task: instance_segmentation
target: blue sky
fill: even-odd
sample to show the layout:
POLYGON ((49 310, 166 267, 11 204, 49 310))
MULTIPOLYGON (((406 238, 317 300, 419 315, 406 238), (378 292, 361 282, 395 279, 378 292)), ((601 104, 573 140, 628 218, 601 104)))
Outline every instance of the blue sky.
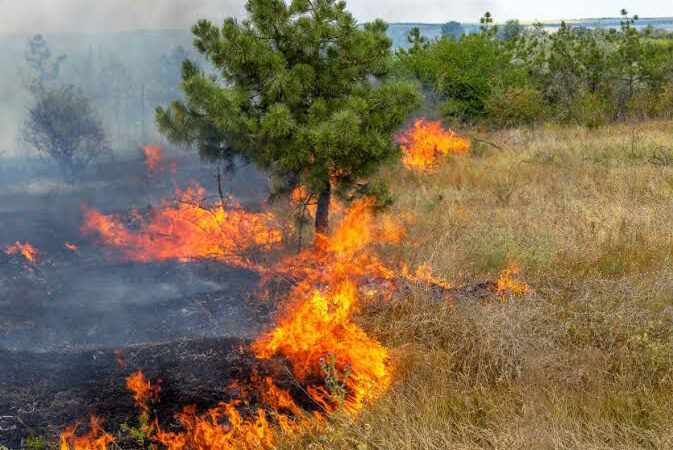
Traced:
MULTIPOLYGON (((242 16, 244 0, 76 0, 0 0, 0 34, 66 31, 90 31, 173 28, 187 28, 199 17, 207 17, 217 21, 228 15, 242 16)), ((574 0, 556 1, 524 0, 349 0, 347 5, 359 21, 366 21, 378 17, 393 22, 445 22, 449 20, 476 21, 484 11, 489 10, 497 20, 516 18, 526 21, 581 18, 618 15, 620 9, 625 8, 644 17, 657 16, 673 16, 673 0, 623 0, 619 3, 609 0, 574 0)))

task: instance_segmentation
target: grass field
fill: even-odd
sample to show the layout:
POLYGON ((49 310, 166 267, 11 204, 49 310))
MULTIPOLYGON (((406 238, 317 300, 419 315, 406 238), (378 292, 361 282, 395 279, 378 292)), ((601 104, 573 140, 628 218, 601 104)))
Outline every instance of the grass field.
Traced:
POLYGON ((504 301, 441 302, 422 289, 381 306, 363 308, 358 320, 365 329, 392 350, 396 381, 386 395, 354 419, 336 416, 325 430, 281 442, 280 448, 368 449, 523 448, 673 448, 673 360, 672 337, 673 285, 673 122, 651 122, 637 125, 616 125, 597 129, 548 127, 506 130, 477 136, 495 145, 476 141, 470 156, 449 158, 434 174, 419 175, 397 166, 383 174, 395 193, 394 215, 412 218, 405 245, 384 249, 389 262, 430 263, 436 275, 458 284, 495 278, 502 268, 515 263, 520 269, 518 277, 531 285, 531 295, 504 301))

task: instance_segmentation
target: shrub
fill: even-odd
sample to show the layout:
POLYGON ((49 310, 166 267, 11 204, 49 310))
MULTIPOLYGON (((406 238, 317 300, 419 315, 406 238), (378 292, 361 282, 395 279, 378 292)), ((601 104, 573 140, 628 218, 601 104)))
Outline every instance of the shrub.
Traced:
POLYGON ((597 93, 585 92, 574 99, 570 105, 567 117, 569 123, 585 126, 592 129, 605 125, 613 114, 613 108, 607 96, 597 93))
POLYGON ((585 125, 594 128, 615 120, 642 120, 653 117, 671 117, 673 113, 673 35, 651 30, 638 31, 634 25, 638 18, 623 11, 621 27, 615 30, 581 28, 562 23, 557 33, 547 33, 540 24, 525 29, 513 20, 500 28, 493 25, 489 13, 482 18, 480 33, 465 35, 460 39, 444 37, 417 45, 413 50, 398 53, 399 73, 416 78, 431 92, 428 96, 435 103, 428 105, 445 118, 467 122, 484 122, 502 126, 529 124, 552 117, 560 123, 585 125))
POLYGON ((550 108, 543 96, 539 91, 529 85, 519 86, 500 86, 493 88, 489 96, 486 100, 486 111, 487 115, 496 125, 503 126, 508 126, 527 125, 543 121, 549 117, 550 108))

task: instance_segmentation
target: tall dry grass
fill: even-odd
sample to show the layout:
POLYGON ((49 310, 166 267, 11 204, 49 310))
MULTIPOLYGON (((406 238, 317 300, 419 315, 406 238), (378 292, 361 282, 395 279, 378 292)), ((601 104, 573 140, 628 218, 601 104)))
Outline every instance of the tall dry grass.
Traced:
POLYGON ((405 244, 385 251, 392 262, 430 263, 438 275, 460 284, 495 278, 498 271, 515 261, 534 292, 526 298, 498 301, 440 301, 421 288, 364 309, 359 322, 392 350, 396 380, 389 392, 354 419, 336 417, 326 430, 286 440, 279 447, 336 449, 555 448, 673 448, 673 351, 672 346, 673 276, 673 122, 654 122, 636 125, 617 125, 594 130, 550 127, 508 130, 478 137, 498 147, 476 141, 471 156, 448 159, 435 174, 421 175, 396 167, 383 174, 395 193, 394 214, 412 218, 405 244))

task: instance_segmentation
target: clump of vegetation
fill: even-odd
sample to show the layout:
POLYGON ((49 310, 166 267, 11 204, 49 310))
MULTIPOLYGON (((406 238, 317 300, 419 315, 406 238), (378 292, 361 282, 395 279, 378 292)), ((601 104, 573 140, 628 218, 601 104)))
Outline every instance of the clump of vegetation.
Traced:
MULTIPOLYGON (((49 442, 45 437, 32 435, 27 437, 24 444, 26 449, 31 450, 47 450, 56 449, 57 447, 56 443, 49 442)), ((5 447, 0 447, 1 450, 5 447)))
POLYGON ((330 354, 325 358, 320 360, 320 367, 325 377, 325 382, 328 392, 336 399, 337 405, 340 409, 344 405, 348 387, 347 383, 350 376, 351 367, 347 365, 342 372, 336 366, 336 354, 330 354))
POLYGON ((133 427, 125 423, 121 424, 119 428, 119 432, 121 436, 127 436, 139 446, 144 448, 147 438, 147 431, 148 423, 149 419, 147 413, 144 412, 138 416, 138 427, 133 427))
POLYGON ((410 49, 398 51, 399 72, 418 80, 431 92, 437 103, 433 107, 447 119, 507 126, 539 123, 550 120, 564 124, 576 124, 594 127, 617 121, 670 117, 673 112, 670 87, 673 82, 673 33, 655 33, 650 29, 636 30, 637 18, 622 10, 621 28, 617 30, 591 29, 571 26, 563 21, 557 33, 547 33, 540 24, 527 29, 515 21, 510 21, 501 26, 494 25, 492 16, 488 13, 481 19, 480 33, 457 35, 457 28, 447 26, 443 38, 428 42, 420 36, 410 36, 415 45, 410 49))
POLYGON ((75 182, 88 165, 106 151, 105 134, 102 123, 91 106, 88 97, 72 85, 60 83, 60 67, 65 59, 65 55, 53 58, 46 41, 41 35, 36 35, 30 42, 25 56, 31 70, 28 80, 28 87, 33 98, 22 134, 25 142, 31 146, 37 153, 53 159, 58 165, 66 181, 70 183, 75 182))
POLYGON ((213 158, 231 158, 240 154, 271 175, 274 194, 288 193, 301 186, 316 200, 315 227, 317 232, 327 233, 332 190, 343 195, 364 191, 370 177, 385 162, 393 160, 399 154, 392 137, 408 115, 420 105, 420 96, 414 83, 390 79, 391 41, 386 35, 387 25, 379 20, 360 27, 341 1, 294 0, 288 4, 279 0, 249 0, 245 6, 250 16, 241 23, 230 17, 220 29, 204 19, 193 27, 196 49, 217 68, 220 80, 207 75, 189 60, 183 64, 183 85, 186 101, 175 101, 170 109, 157 108, 157 120, 161 130, 171 141, 196 145, 203 155, 213 158))
POLYGON ((30 110, 23 134, 25 141, 31 145, 37 152, 53 159, 59 166, 66 181, 74 183, 89 164, 105 152, 105 136, 102 124, 91 107, 86 96, 72 86, 68 85, 56 88, 42 89, 36 92, 34 103, 30 110))

